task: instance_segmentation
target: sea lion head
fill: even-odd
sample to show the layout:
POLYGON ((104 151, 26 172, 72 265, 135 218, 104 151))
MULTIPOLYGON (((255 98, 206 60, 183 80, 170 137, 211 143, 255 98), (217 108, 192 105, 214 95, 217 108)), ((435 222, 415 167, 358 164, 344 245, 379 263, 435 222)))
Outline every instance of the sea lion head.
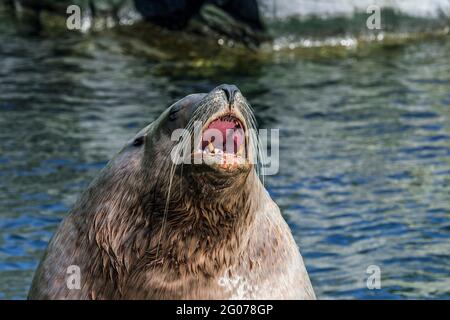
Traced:
POLYGON ((143 168, 151 169, 152 181, 156 181, 155 175, 162 171, 166 180, 171 180, 172 185, 183 180, 193 189, 211 194, 222 190, 242 182, 255 167, 256 161, 256 149, 255 121, 252 110, 243 95, 235 85, 221 85, 208 93, 191 94, 173 104, 161 114, 159 118, 139 133, 130 143, 134 147, 143 149, 143 168))

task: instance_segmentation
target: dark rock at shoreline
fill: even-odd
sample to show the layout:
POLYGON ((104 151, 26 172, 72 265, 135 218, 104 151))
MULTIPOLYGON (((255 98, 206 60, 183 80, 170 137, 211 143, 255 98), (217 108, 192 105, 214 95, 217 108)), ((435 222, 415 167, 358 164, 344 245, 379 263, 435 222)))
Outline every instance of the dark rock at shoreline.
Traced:
POLYGON ((71 5, 78 5, 81 9, 83 18, 91 21, 90 26, 110 25, 108 21, 113 21, 115 25, 132 24, 140 20, 171 30, 185 30, 203 34, 207 36, 223 36, 245 44, 258 45, 264 37, 264 29, 261 20, 257 0, 116 0, 66 0, 62 1, 48 0, 3 0, 6 5, 16 10, 26 22, 34 22, 36 30, 48 21, 43 21, 42 13, 63 17, 67 15, 67 8, 71 5))

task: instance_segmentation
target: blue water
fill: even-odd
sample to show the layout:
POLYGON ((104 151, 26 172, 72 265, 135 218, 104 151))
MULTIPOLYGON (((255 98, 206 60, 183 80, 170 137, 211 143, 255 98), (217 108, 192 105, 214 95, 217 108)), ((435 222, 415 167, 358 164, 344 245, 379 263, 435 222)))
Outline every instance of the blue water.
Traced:
POLYGON ((208 91, 220 83, 236 83, 253 106, 261 128, 280 128, 280 172, 265 179, 267 188, 280 207, 300 247, 318 297, 323 299, 420 298, 450 298, 450 42, 448 37, 420 41, 398 46, 378 47, 369 52, 322 57, 320 52, 305 55, 277 53, 262 57, 235 55, 220 65, 199 60, 195 66, 168 59, 162 62, 130 49, 128 40, 109 32, 92 36, 27 36, 8 27, 0 31, 0 299, 25 299, 37 263, 55 229, 83 189, 122 145, 140 129, 154 119, 172 102, 189 93, 208 91), (368 290, 366 268, 375 264, 381 268, 381 290, 368 290))

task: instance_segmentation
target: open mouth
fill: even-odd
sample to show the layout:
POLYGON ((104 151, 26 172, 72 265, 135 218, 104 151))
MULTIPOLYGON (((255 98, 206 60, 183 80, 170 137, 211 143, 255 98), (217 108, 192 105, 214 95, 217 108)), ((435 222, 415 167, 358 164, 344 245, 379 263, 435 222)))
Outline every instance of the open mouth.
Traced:
POLYGON ((201 149, 204 160, 208 160, 213 163, 223 166, 237 165, 245 162, 246 146, 245 126, 241 120, 236 116, 232 114, 226 114, 214 119, 206 125, 202 133, 201 149))

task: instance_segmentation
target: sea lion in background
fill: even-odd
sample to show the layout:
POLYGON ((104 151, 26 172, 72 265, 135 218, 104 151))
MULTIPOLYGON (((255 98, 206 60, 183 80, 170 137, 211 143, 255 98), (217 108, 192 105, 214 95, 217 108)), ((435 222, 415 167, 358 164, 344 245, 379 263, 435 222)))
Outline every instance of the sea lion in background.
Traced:
POLYGON ((54 235, 36 272, 29 294, 29 299, 314 299, 315 295, 301 256, 288 226, 258 177, 254 162, 258 149, 255 135, 250 134, 255 125, 252 112, 244 97, 235 86, 223 85, 206 94, 189 95, 171 106, 155 121, 138 133, 108 164, 82 195, 54 235), (205 139, 207 130, 228 131, 223 141, 194 141, 194 121, 201 121, 201 140, 205 139), (176 164, 172 155, 173 149, 188 145, 186 141, 193 142, 184 159, 201 159, 200 164, 176 164), (67 285, 68 267, 76 265, 80 271, 80 286, 77 290, 67 285), (172 133, 179 128, 186 128, 188 133, 181 143, 172 140, 172 133))

